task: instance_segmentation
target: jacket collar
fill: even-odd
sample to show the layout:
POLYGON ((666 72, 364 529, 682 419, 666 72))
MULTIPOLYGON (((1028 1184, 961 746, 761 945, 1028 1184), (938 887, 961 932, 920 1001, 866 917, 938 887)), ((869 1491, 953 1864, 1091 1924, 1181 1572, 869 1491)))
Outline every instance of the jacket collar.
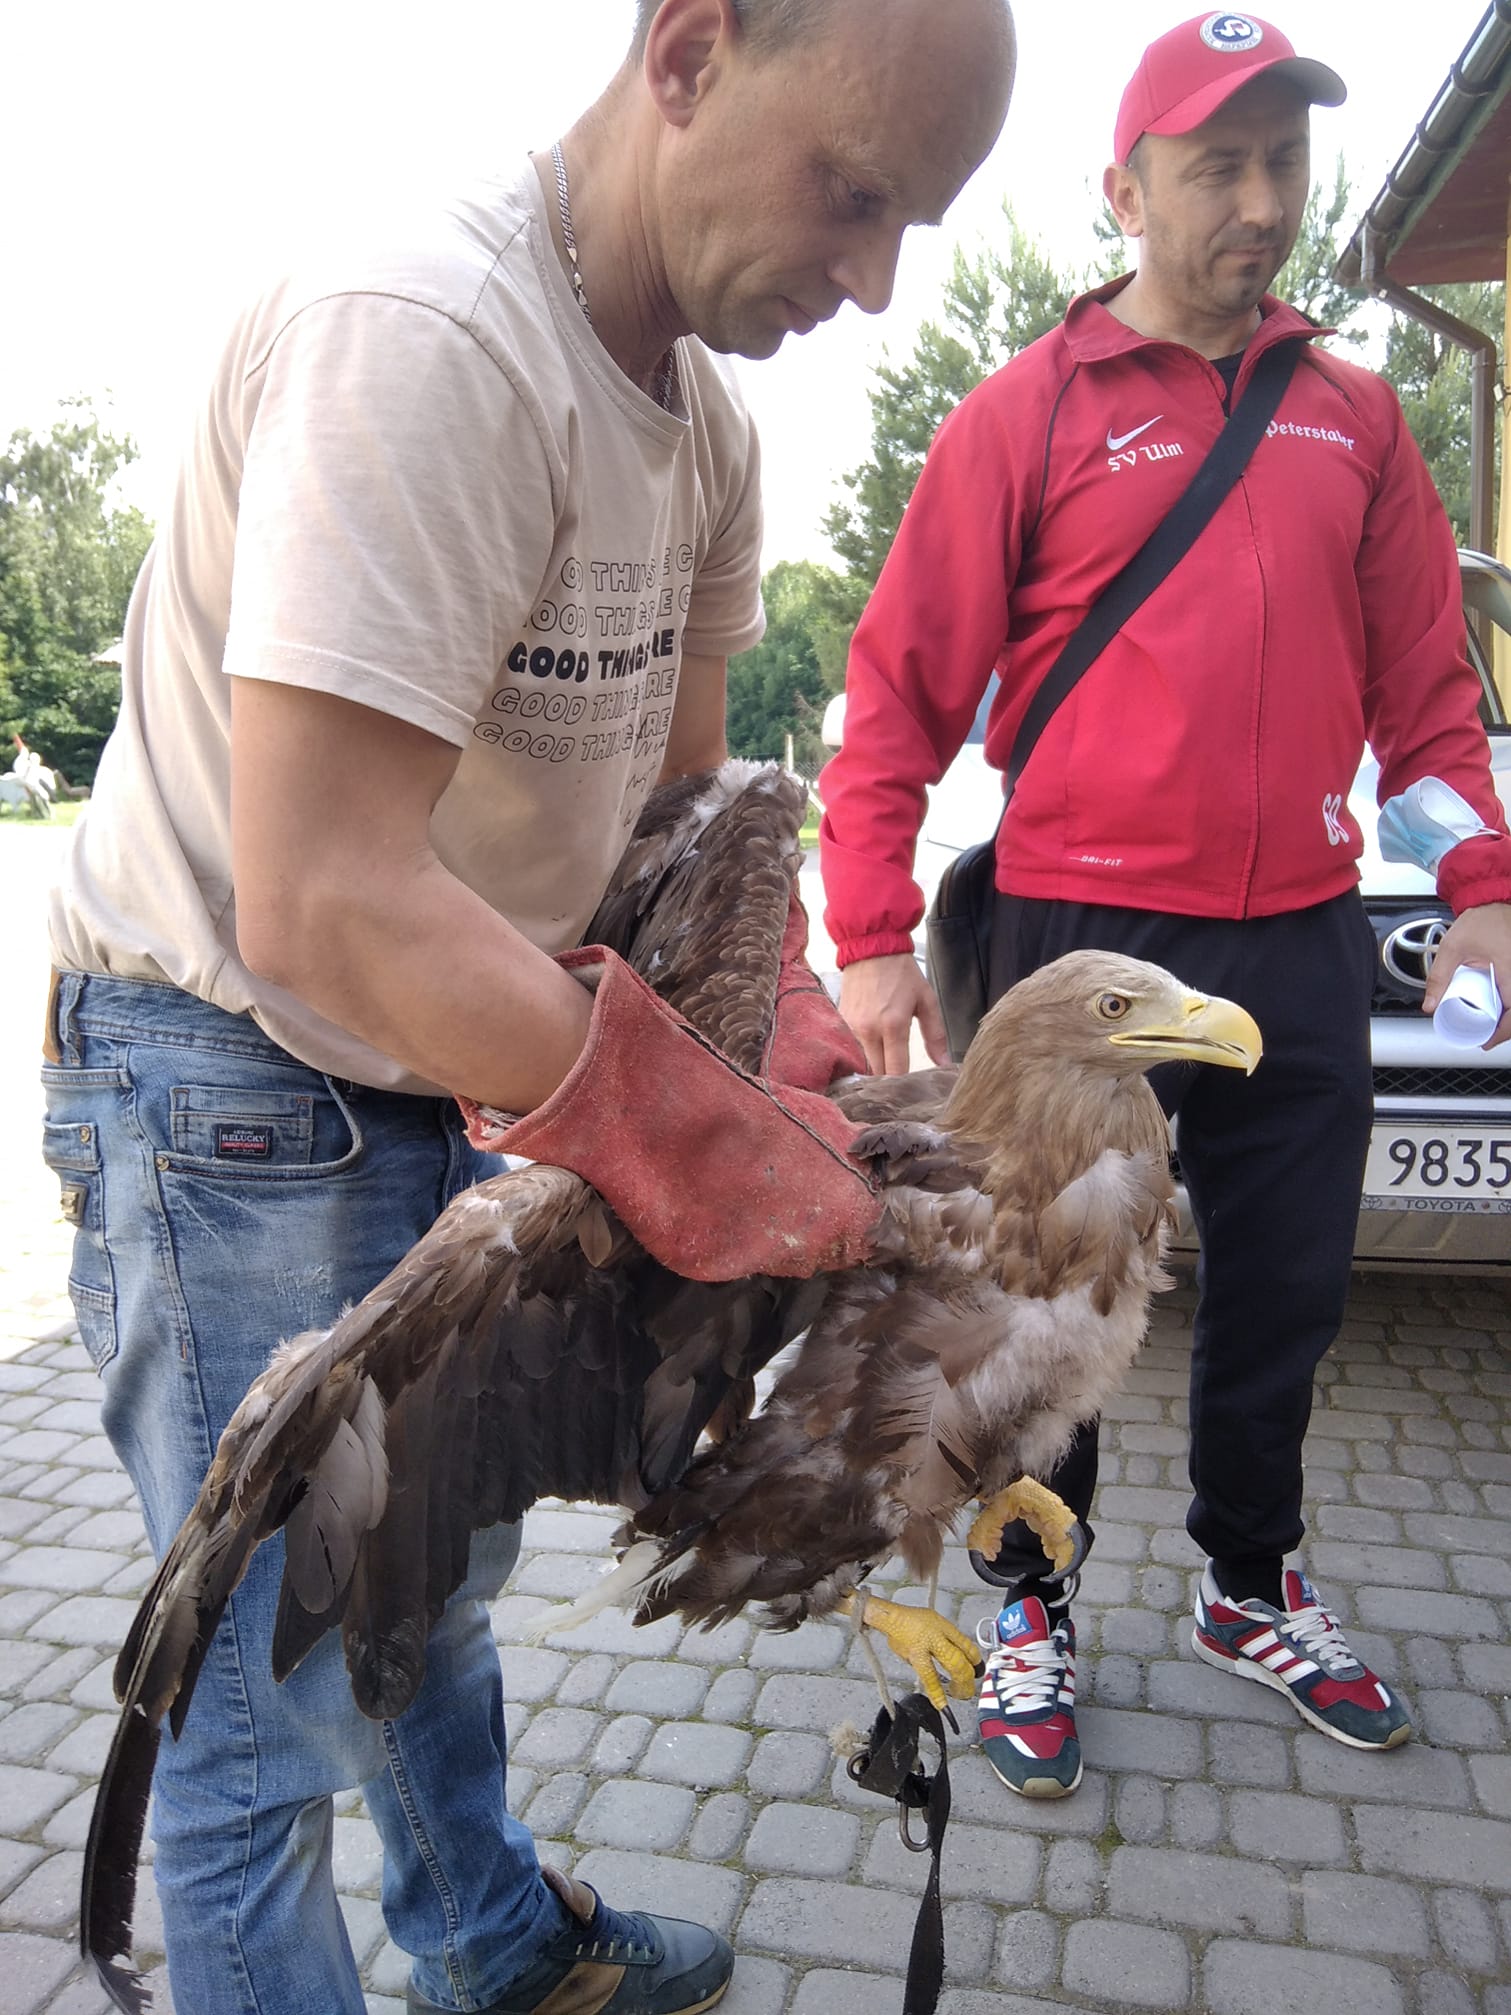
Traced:
MULTIPOLYGON (((1105 304, 1128 284, 1133 275, 1125 274, 1072 300, 1063 323, 1067 345, 1078 362, 1089 363, 1144 348, 1178 349, 1185 347, 1138 333, 1110 313, 1105 304)), ((1336 332, 1319 326, 1299 310, 1266 293, 1261 302, 1261 325, 1245 348, 1245 370, 1250 369, 1255 358, 1277 341, 1298 337, 1308 340, 1336 332)))

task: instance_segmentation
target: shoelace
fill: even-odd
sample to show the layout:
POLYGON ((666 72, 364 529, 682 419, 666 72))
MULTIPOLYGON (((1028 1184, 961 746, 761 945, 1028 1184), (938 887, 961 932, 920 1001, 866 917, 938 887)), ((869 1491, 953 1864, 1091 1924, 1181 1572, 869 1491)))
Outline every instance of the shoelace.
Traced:
POLYGON ((1337 1619, 1320 1603, 1289 1612, 1286 1618, 1287 1625, 1311 1655, 1331 1673, 1335 1674, 1345 1667, 1355 1670, 1359 1669, 1360 1662, 1347 1644, 1337 1619))
POLYGON ((1015 1646, 1002 1644, 996 1635, 995 1619, 989 1618, 977 1623, 976 1638, 986 1654, 986 1673, 997 1686, 999 1703, 1004 1710, 1017 1711, 1038 1710, 1054 1703, 1064 1672, 1065 1660, 1062 1646, 1052 1637, 1015 1646))

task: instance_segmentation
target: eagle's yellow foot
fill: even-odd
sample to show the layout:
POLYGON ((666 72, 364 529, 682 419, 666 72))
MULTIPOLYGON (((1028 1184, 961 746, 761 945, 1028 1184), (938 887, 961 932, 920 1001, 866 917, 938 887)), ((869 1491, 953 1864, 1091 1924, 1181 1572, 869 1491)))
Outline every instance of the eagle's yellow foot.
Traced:
MULTIPOLYGON (((941 1672, 955 1698, 970 1699, 983 1666, 975 1644, 939 1613, 931 1608, 900 1604, 877 1597, 865 1597, 860 1616, 861 1624, 882 1634, 892 1651, 915 1672, 921 1689, 937 1709, 945 1707, 945 1687, 940 1678, 941 1672)), ((859 1598, 853 1595, 845 1606, 853 1615, 853 1606, 859 1598)))
POLYGON ((1036 1533, 1057 1575, 1064 1576, 1080 1563, 1086 1548, 1085 1534, 1072 1511, 1057 1494, 1035 1479, 1025 1475, 984 1503, 967 1536, 967 1547, 989 1563, 1000 1550, 1007 1524, 1022 1520, 1036 1533))

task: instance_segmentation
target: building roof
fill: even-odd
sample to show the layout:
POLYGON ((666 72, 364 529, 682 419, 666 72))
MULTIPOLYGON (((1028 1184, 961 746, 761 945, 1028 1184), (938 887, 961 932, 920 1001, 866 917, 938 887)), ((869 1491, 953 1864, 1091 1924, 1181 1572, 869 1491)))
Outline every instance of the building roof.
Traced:
POLYGON ((1345 285, 1366 285, 1373 278, 1387 278, 1403 286, 1504 278, 1507 266, 1508 190, 1511 186, 1511 0, 1493 0, 1355 231, 1335 270, 1345 285))

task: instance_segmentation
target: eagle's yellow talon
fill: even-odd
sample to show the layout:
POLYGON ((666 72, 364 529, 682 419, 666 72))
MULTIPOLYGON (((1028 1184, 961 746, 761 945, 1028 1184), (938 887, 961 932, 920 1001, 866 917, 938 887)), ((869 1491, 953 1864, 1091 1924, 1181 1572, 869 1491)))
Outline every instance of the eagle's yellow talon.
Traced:
POLYGON ((880 1632, 894 1653, 913 1670, 924 1693, 937 1709, 945 1707, 946 1689, 939 1676, 942 1670, 950 1693, 961 1699, 970 1699, 981 1668, 976 1646, 949 1621, 931 1609, 868 1596, 862 1610, 862 1624, 880 1632))
POLYGON ((1074 1513, 1055 1492, 1035 1479, 1025 1475, 984 1503, 967 1536, 967 1546, 989 1561, 1000 1551, 1006 1524, 1021 1519, 1036 1533, 1057 1573, 1066 1570, 1074 1560, 1075 1546, 1072 1535, 1077 1523, 1074 1513))

